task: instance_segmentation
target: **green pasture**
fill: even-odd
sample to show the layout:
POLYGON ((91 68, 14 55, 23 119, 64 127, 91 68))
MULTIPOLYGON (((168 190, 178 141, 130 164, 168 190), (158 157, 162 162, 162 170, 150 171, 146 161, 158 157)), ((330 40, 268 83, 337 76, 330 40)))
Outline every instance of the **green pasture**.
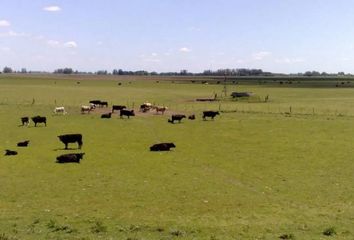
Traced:
POLYGON ((354 239, 354 88, 323 88, 240 84, 227 86, 227 91, 249 91, 255 94, 249 99, 234 100, 223 97, 223 85, 164 81, 164 79, 112 78, 45 76, 12 76, 0 75, 0 145, 2 150, 9 149, 19 151, 17 156, 0 156, 0 239, 122 239, 126 240, 145 239, 266 239, 327 239, 354 239), (170 107, 165 116, 152 114, 135 116, 131 119, 120 119, 116 114, 110 119, 101 119, 99 114, 80 115, 80 107, 93 99, 107 100, 111 104, 123 104, 137 110, 139 105, 146 101, 170 107), (82 133, 84 158, 80 164, 58 164, 54 162, 58 155, 71 152, 80 152, 73 143, 72 149, 65 151, 56 136, 67 133, 82 133), (48 127, 20 127, 20 117, 42 115, 48 118, 48 127), (149 152, 149 146, 159 142, 174 142, 177 147, 170 152, 156 153, 149 152), (196 114, 196 121, 183 120, 182 124, 169 124, 166 119, 172 113, 196 114), (223 113, 213 121, 202 121, 201 116, 202 110, 219 110, 223 113), (55 106, 65 106, 68 116, 54 116, 53 110, 55 106), (216 102, 195 102, 195 98, 211 98, 215 93, 221 100, 216 102), (31 141, 28 148, 17 148, 16 143, 27 139, 31 141), (329 230, 331 236, 323 235, 324 230, 329 230), (269 101, 263 101, 268 94, 269 101))

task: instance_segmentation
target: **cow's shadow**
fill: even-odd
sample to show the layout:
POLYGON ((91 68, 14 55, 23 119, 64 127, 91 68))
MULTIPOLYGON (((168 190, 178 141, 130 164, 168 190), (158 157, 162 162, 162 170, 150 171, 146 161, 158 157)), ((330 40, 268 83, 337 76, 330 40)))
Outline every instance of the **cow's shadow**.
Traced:
POLYGON ((55 148, 57 149, 53 149, 53 151, 59 151, 72 150, 80 150, 80 148, 55 148))

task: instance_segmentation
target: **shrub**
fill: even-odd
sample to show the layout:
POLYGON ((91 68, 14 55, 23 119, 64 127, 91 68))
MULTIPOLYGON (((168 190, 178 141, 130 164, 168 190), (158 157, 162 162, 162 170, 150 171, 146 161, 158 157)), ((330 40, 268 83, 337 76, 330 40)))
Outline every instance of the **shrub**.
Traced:
POLYGON ((334 227, 330 227, 328 228, 323 231, 323 235, 328 236, 332 236, 337 234, 336 231, 334 227))

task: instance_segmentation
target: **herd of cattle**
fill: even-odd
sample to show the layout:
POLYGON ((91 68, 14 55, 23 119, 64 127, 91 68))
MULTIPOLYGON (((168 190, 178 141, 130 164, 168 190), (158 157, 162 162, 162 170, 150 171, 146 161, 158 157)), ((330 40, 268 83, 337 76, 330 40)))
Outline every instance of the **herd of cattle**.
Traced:
MULTIPOLYGON (((58 136, 59 140, 65 145, 65 150, 68 149, 68 143, 78 143, 78 149, 81 149, 83 144, 83 138, 82 134, 66 134, 58 136)), ((113 105, 111 111, 107 113, 102 114, 100 118, 110 118, 115 111, 119 111, 120 119, 124 116, 128 117, 135 116, 134 110, 129 110, 126 106, 122 105, 113 105)), ((80 163, 80 161, 83 157, 85 153, 72 153, 70 154, 64 154, 57 157, 56 160, 57 163, 80 163)), ((89 113, 97 108, 108 107, 108 102, 99 100, 91 100, 88 106, 81 106, 81 114, 89 113)), ((22 117, 21 120, 22 126, 29 126, 31 119, 33 122, 35 127, 37 127, 37 124, 44 124, 44 126, 47 126, 47 118, 43 116, 35 116, 30 118, 28 117, 22 117)), ((141 105, 139 111, 145 113, 155 110, 157 114, 160 113, 164 114, 168 108, 164 106, 155 106, 150 103, 146 102, 141 105)), ((170 149, 176 147, 174 143, 158 143, 150 147, 150 151, 170 151, 170 149)), ((168 122, 173 123, 177 122, 181 123, 182 119, 187 118, 190 120, 195 120, 196 118, 194 114, 187 116, 183 114, 172 114, 171 119, 168 119, 168 122)), ((217 111, 203 111, 203 120, 206 120, 209 116, 209 118, 214 119, 220 113, 217 111)), ((61 114, 65 115, 67 113, 64 107, 57 107, 53 110, 55 114, 61 114)), ((28 140, 17 143, 17 147, 28 147, 30 141, 28 140)), ((19 153, 17 151, 9 150, 5 150, 5 155, 8 156, 16 155, 19 153)))

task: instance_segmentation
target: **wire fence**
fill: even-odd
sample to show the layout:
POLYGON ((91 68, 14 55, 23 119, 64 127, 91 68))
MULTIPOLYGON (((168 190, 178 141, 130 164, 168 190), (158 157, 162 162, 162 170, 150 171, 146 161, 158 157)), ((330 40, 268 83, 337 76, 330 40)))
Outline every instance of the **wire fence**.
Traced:
MULTIPOLYGON (((178 113, 197 114, 207 110, 221 111, 221 113, 237 113, 260 114, 273 114, 288 115, 321 116, 354 117, 354 108, 342 107, 339 104, 330 106, 293 105, 282 103, 260 101, 260 102, 218 101, 208 102, 187 101, 181 102, 157 101, 155 102, 151 102, 153 105, 164 106, 168 108, 167 114, 178 113)), ((51 103, 40 99, 30 99, 15 101, 4 98, 0 100, 0 110, 6 108, 26 109, 30 111, 40 110, 42 112, 48 112, 52 113, 55 107, 64 106, 67 112, 72 113, 80 113, 81 107, 83 105, 88 105, 88 101, 87 104, 80 100, 72 101, 69 104, 64 100, 59 101, 54 99, 51 103)), ((139 110, 140 106, 144 102, 129 100, 121 102, 121 103, 126 105, 129 109, 139 110)), ((111 105, 107 108, 110 109, 111 105)))

